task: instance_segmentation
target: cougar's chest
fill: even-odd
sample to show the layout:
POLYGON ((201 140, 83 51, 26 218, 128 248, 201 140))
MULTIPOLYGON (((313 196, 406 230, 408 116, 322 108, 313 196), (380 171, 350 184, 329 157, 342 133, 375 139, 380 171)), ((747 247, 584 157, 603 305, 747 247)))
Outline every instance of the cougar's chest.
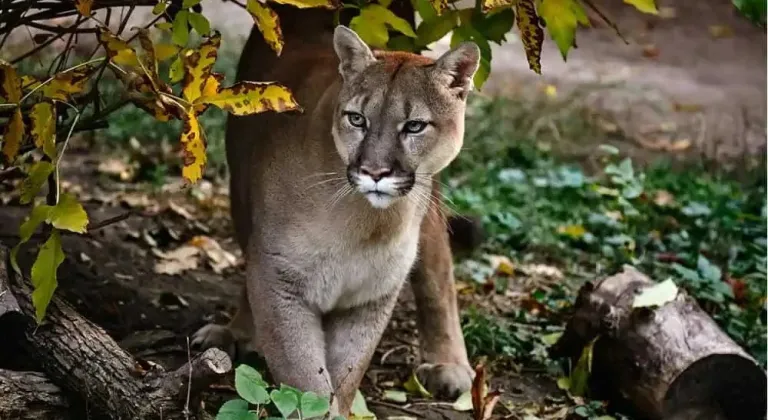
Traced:
POLYGON ((349 231, 339 230, 331 232, 327 230, 317 235, 310 233, 303 238, 307 241, 314 243, 314 250, 301 264, 301 271, 307 274, 306 285, 301 292, 305 301, 323 313, 358 306, 367 302, 374 301, 398 291, 405 280, 417 257, 418 241, 418 222, 414 221, 411 226, 407 226, 401 233, 392 238, 374 230, 369 231, 371 237, 359 236, 350 237, 349 231))

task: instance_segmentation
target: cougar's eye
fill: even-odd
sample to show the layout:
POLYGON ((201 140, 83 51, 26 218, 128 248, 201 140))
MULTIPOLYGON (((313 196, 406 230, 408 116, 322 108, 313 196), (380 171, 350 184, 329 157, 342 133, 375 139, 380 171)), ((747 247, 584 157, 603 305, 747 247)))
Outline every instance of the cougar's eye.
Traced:
POLYGON ((411 134, 417 134, 423 131, 427 127, 428 123, 424 121, 416 120, 410 120, 405 123, 403 127, 403 132, 411 134))
POLYGON ((348 121, 353 127, 362 128, 366 128, 366 118, 362 114, 354 112, 346 112, 346 116, 348 121))

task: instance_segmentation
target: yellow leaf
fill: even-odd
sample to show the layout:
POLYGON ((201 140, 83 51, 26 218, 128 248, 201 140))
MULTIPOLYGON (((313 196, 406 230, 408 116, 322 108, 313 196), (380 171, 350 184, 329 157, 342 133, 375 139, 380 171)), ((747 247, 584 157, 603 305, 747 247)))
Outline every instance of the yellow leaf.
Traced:
POLYGON ((24 75, 21 77, 21 81, 22 89, 27 91, 35 88, 41 84, 42 83, 33 77, 28 75, 24 75))
POLYGON ((497 9, 503 8, 514 5, 515 0, 482 0, 482 9, 484 13, 486 13, 492 10, 497 9))
POLYGON ((18 103, 21 99, 22 95, 21 82, 17 74, 16 69, 9 64, 0 60, 0 77, 1 81, 0 86, 0 96, 6 103, 18 103))
POLYGON ((539 18, 536 11, 534 0, 518 0, 515 6, 516 22, 519 29, 529 65, 532 70, 541 75, 541 66, 540 61, 543 38, 543 32, 539 24, 539 18))
POLYGON ((70 194, 65 193, 60 196, 59 201, 56 205, 51 208, 49 216, 49 221, 55 228, 67 230, 78 233, 85 233, 88 222, 88 217, 84 209, 74 196, 70 194))
POLYGON ((31 126, 30 131, 36 147, 42 148, 45 154, 53 160, 56 156, 55 136, 56 124, 56 119, 55 108, 52 103, 46 102, 41 102, 33 105, 30 115, 31 126))
POLYGON ((632 5, 638 10, 644 13, 653 14, 658 14, 658 10, 655 4, 655 0, 624 0, 624 3, 632 5))
MULTIPOLYGON (((208 76, 208 79, 204 85, 204 89, 202 93, 202 98, 211 97, 217 95, 220 89, 220 84, 224 77, 224 74, 214 73, 208 76)), ((208 108, 208 104, 198 104, 194 105, 194 109, 197 114, 201 114, 208 108)))
POLYGON ((510 276, 514 276, 514 265, 511 260, 507 257, 502 255, 490 255, 487 257, 495 272, 506 275, 510 276))
POLYGON ((262 34, 267 44, 275 51, 278 56, 281 54, 284 42, 282 32, 278 15, 267 5, 257 0, 247 0, 247 10, 253 18, 254 22, 262 34))
POLYGON ((10 120, 5 129, 3 137, 3 146, 2 150, 9 162, 12 162, 16 157, 19 151, 24 132, 24 123, 22 114, 20 108, 17 107, 13 113, 10 120))
POLYGON ((584 236, 587 232, 585 228, 581 225, 567 225, 558 227, 558 233, 568 236, 574 239, 578 239, 584 236))
POLYGON ((217 58, 217 53, 221 40, 220 34, 216 32, 199 46, 198 50, 188 50, 182 57, 185 67, 185 72, 182 91, 184 98, 191 102, 198 100, 202 95, 206 83, 217 58))
POLYGON ((173 57, 178 57, 179 52, 180 48, 175 45, 169 44, 157 44, 154 46, 156 59, 161 62, 169 59, 173 57))
POLYGON ((127 43, 111 33, 110 31, 102 27, 98 27, 98 36, 100 41, 104 47, 110 60, 119 65, 130 66, 136 66, 139 64, 137 55, 134 49, 127 43))
POLYGON ((153 84, 158 83, 159 79, 157 71, 157 61, 154 46, 150 38, 146 29, 139 29, 138 37, 143 50, 144 50, 143 58, 140 62, 145 72, 149 77, 153 84))
POLYGON ((559 49, 564 60, 566 59, 568 50, 574 45, 576 29, 579 23, 589 27, 589 20, 581 4, 576 0, 542 0, 539 9, 539 13, 546 23, 546 27, 559 49))
POLYGON ((54 165, 50 162, 46 161, 37 161, 32 167, 27 178, 22 183, 20 187, 20 204, 27 204, 31 202, 38 193, 54 169, 54 165))
POLYGON ((546 96, 553 99, 557 97, 557 90, 556 86, 549 84, 547 84, 544 88, 544 92, 546 96))
POLYGON ((322 7, 330 9, 334 9, 338 6, 339 2, 334 0, 274 0, 275 3, 290 5, 299 8, 311 8, 322 7))
POLYGON ((54 229, 49 238, 42 246, 39 251, 31 270, 31 281, 34 287, 32 295, 32 301, 35 308, 37 322, 40 323, 45 315, 46 311, 57 285, 57 270, 59 266, 65 259, 61 244, 60 233, 54 229))
POLYGON ((212 96, 204 97, 197 103, 211 104, 235 115, 246 115, 268 111, 282 112, 301 109, 290 90, 284 86, 276 83, 242 81, 230 87, 220 89, 218 93, 212 96))
POLYGON ((207 161, 205 140, 198 121, 194 111, 189 111, 185 117, 183 131, 181 136, 181 140, 183 156, 183 163, 182 176, 193 184, 202 178, 204 168, 207 161))
POLYGON ((75 0, 75 6, 78 11, 82 16, 86 17, 90 17, 92 8, 93 0, 75 0))
POLYGON ((43 96, 48 98, 63 101, 68 100, 71 95, 82 92, 84 90, 89 79, 95 69, 93 66, 87 65, 74 69, 58 73, 46 84, 41 89, 43 96))
POLYGON ((438 16, 440 16, 445 9, 447 8, 448 4, 448 0, 428 0, 429 2, 435 10, 438 16))

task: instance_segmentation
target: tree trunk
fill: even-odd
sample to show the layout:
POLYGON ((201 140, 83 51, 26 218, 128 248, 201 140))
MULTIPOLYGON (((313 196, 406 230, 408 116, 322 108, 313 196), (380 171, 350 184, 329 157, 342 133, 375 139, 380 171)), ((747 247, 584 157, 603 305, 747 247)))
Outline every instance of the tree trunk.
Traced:
POLYGON ((36 372, 19 372, 0 369, 0 419, 33 420, 68 420, 72 418, 68 415, 69 404, 59 387, 51 383, 43 374, 36 372))
POLYGON ((232 368, 231 361, 223 351, 212 348, 198 355, 174 372, 166 372, 158 365, 134 359, 98 326, 83 318, 68 304, 54 296, 41 325, 35 324, 35 311, 30 298, 32 290, 28 281, 8 270, 8 250, 0 245, 0 322, 0 334, 16 343, 27 360, 32 360, 52 383, 71 393, 80 396, 94 411, 116 419, 169 419, 193 418, 198 411, 195 396, 232 368))
POLYGON ((592 371, 589 388, 597 397, 628 402, 637 414, 649 419, 765 419, 767 376, 753 358, 725 334, 691 297, 681 290, 674 299, 658 307, 632 308, 637 292, 655 283, 632 267, 626 266, 622 272, 603 280, 594 286, 589 282, 579 292, 574 313, 562 337, 552 348, 550 354, 556 357, 568 356, 575 363, 586 344, 597 338, 593 348, 592 371))

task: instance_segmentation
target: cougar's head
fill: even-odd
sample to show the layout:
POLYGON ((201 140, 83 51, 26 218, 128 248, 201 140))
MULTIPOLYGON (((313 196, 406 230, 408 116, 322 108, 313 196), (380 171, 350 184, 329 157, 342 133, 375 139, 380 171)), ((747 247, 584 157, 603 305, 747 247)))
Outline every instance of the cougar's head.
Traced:
POLYGON ((443 169, 456 157, 463 143, 465 109, 472 78, 479 65, 479 49, 474 43, 465 43, 457 46, 436 60, 413 54, 397 52, 373 52, 352 30, 339 25, 334 32, 334 47, 340 61, 339 68, 343 81, 334 115, 332 131, 337 151, 347 167, 347 177, 351 185, 375 207, 384 208, 418 188, 430 188, 430 177, 443 169))

